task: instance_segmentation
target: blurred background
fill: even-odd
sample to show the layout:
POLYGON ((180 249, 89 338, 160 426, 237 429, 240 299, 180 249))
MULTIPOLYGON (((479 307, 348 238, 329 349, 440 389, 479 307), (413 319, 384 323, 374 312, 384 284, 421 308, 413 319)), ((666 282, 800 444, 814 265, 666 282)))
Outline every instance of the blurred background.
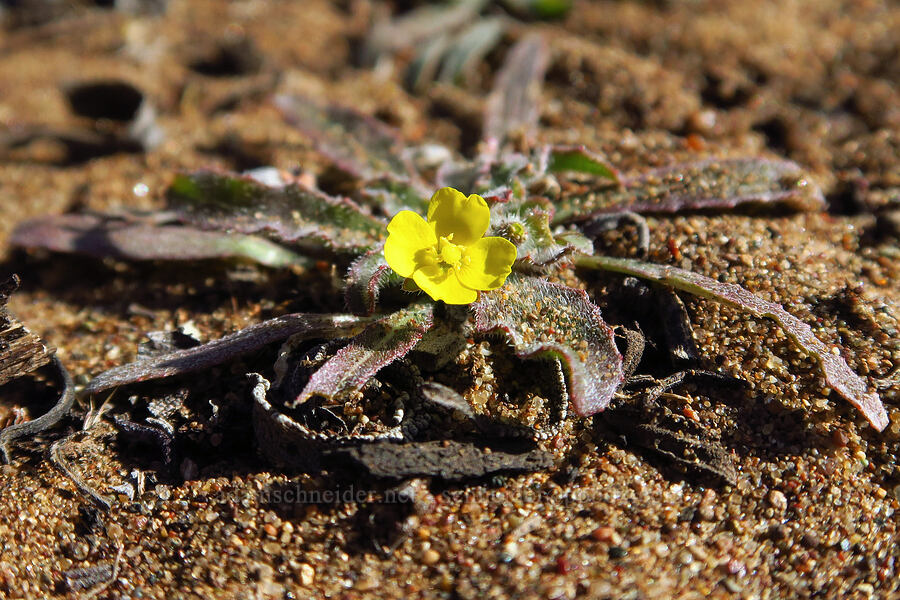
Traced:
POLYGON ((584 143, 624 170, 669 163, 680 154, 771 155, 793 159, 814 173, 833 208, 842 212, 896 205, 900 186, 897 161, 900 132, 900 101, 898 97, 900 8, 893 2, 818 0, 784 2, 694 1, 461 0, 449 2, 347 0, 327 2, 128 0, 85 2, 70 0, 6 0, 0 10, 0 192, 7 218, 0 225, 1 236, 21 217, 66 210, 81 202, 94 207, 151 205, 174 170, 210 165, 242 170, 271 165, 321 176, 307 138, 287 127, 269 100, 275 94, 295 94, 353 108, 401 130, 413 142, 436 142, 470 155, 478 151, 488 95, 511 47, 527 36, 540 36, 546 44, 539 67, 539 129, 522 133, 549 142, 584 143))

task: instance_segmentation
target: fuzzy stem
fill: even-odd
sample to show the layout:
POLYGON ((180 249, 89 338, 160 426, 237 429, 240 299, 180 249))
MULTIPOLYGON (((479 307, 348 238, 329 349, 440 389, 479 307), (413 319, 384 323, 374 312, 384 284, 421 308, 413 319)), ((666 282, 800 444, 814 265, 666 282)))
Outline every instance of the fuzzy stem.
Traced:
POLYGON ((809 325, 789 313, 779 304, 764 300, 738 285, 718 281, 680 268, 643 262, 631 259, 602 256, 579 256, 575 260, 577 266, 623 273, 660 283, 709 299, 742 309, 757 317, 767 317, 776 321, 801 350, 813 357, 818 363, 829 386, 859 410, 877 431, 882 431, 888 424, 888 416, 878 394, 868 391, 866 382, 852 371, 845 361, 814 335, 809 325))

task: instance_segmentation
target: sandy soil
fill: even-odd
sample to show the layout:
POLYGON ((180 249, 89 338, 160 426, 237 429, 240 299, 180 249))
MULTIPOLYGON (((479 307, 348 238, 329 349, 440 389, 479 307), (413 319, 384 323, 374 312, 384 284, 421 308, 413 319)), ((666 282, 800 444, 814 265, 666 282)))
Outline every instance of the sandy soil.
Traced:
MULTIPOLYGON (((222 3, 171 1, 164 15, 136 15, 68 3, 43 19, 10 10, 0 40, 0 133, 37 125, 65 129, 88 127, 67 108, 60 85, 95 77, 124 79, 141 88, 156 106, 165 141, 151 151, 69 161, 58 143, 39 141, 0 154, 0 274, 19 273, 25 285, 10 303, 14 313, 53 346, 81 385, 100 371, 133 358, 143 333, 192 322, 207 340, 282 312, 329 310, 341 299, 326 290, 330 273, 281 273, 224 265, 138 265, 10 250, 4 241, 19 220, 76 209, 153 208, 175 171, 207 166, 241 169, 267 164, 321 170, 308 139, 285 126, 266 99, 272 91, 299 92, 353 106, 399 127, 410 141, 433 139, 468 152, 478 138, 484 94, 509 42, 532 30, 543 30, 553 51, 542 103, 540 139, 588 144, 627 171, 710 155, 786 156, 804 165, 824 190, 830 209, 824 213, 700 214, 651 218, 651 258, 743 285, 804 319, 825 342, 842 344, 848 363, 873 385, 900 366, 900 266, 897 259, 900 182, 900 6, 885 2, 578 2, 562 23, 517 23, 466 87, 434 86, 416 95, 404 90, 398 70, 362 68, 354 58, 370 18, 391 8, 368 0, 222 3), (222 39, 251 39, 262 61, 226 76, 198 72, 222 39)), ((18 447, 14 464, 0 467, 0 596, 5 597, 301 598, 706 597, 884 597, 899 593, 900 387, 895 379, 880 390, 892 422, 880 435, 825 386, 819 374, 773 325, 750 321, 734 310, 686 298, 704 360, 753 384, 746 396, 718 401, 698 391, 671 408, 713 427, 739 467, 736 485, 707 487, 670 469, 587 421, 573 422, 557 448, 562 466, 552 471, 459 485, 423 484, 413 509, 381 502, 387 483, 283 472, 259 459, 247 428, 229 426, 211 439, 200 434, 211 415, 209 401, 182 418, 187 444, 174 468, 163 466, 157 450, 124 443, 106 421, 66 446, 66 457, 91 485, 118 500, 109 512, 96 511, 43 457, 52 435, 18 447), (362 491, 368 501, 277 502, 273 490, 362 491), (133 481, 142 472, 147 490, 132 502, 113 487, 133 481)), ((238 422, 247 366, 240 363, 197 376, 191 396, 235 407, 238 422)), ((3 389, 0 418, 21 405, 38 414, 53 396, 44 384, 18 381, 3 389)), ((132 406, 123 394, 109 401, 125 414, 132 406)), ((75 417, 56 429, 60 435, 81 428, 75 417)), ((606 242, 616 251, 616 232, 606 242)))

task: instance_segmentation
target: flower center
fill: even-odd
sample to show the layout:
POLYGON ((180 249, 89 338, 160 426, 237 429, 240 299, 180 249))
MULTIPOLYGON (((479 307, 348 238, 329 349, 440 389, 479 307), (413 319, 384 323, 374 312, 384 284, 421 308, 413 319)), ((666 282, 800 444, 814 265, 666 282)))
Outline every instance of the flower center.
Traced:
POLYGON ((457 266, 462 258, 462 248, 459 246, 451 242, 452 234, 447 237, 440 237, 437 245, 438 255, 441 261, 446 264, 452 266, 457 266))

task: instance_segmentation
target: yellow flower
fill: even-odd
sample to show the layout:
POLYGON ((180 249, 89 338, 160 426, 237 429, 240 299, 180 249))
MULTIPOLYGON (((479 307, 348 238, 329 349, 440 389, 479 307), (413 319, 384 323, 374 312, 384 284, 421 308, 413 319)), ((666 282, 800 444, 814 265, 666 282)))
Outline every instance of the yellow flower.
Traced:
POLYGON ((426 220, 412 211, 402 211, 394 216, 387 228, 389 235, 385 243, 384 252, 388 265, 401 276, 410 278, 434 300, 442 300, 448 304, 467 304, 476 301, 478 290, 487 291, 501 287, 509 275, 517 254, 516 246, 502 237, 483 237, 489 226, 491 212, 483 197, 473 194, 467 197, 453 188, 447 187, 439 190, 431 197, 426 220))

